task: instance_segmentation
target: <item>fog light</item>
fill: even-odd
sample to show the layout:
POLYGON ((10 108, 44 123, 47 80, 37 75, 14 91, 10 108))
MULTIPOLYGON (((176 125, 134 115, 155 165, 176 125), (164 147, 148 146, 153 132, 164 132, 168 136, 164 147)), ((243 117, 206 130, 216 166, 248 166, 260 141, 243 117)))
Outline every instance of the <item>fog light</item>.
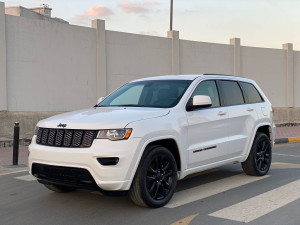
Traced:
POLYGON ((119 158, 117 157, 110 157, 108 158, 97 158, 97 160, 100 164, 104 166, 108 166, 117 165, 118 161, 119 163, 119 158))

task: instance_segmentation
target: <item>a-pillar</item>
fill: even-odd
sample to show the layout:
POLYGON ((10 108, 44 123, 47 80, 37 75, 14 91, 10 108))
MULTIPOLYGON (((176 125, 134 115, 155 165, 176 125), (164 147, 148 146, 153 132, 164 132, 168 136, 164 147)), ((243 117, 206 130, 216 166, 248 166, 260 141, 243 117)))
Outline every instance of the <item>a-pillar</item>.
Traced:
POLYGON ((106 35, 105 24, 105 20, 104 20, 97 19, 92 21, 92 28, 96 28, 96 42, 97 62, 97 72, 96 76, 97 94, 97 100, 101 97, 105 97, 107 94, 107 79, 106 50, 106 35))

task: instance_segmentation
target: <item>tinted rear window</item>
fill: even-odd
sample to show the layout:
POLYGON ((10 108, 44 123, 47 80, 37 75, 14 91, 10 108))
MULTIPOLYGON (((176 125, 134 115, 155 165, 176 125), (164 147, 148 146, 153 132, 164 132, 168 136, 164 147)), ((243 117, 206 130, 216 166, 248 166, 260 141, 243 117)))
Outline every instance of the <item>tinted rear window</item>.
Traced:
POLYGON ((264 100, 261 97, 261 96, 257 90, 254 86, 255 85, 249 84, 251 83, 240 82, 241 85, 247 97, 249 103, 254 103, 261 102, 264 100))
POLYGON ((223 97, 225 106, 235 105, 244 104, 244 100, 242 92, 237 82, 233 81, 223 81, 221 80, 220 82, 222 90, 223 97))

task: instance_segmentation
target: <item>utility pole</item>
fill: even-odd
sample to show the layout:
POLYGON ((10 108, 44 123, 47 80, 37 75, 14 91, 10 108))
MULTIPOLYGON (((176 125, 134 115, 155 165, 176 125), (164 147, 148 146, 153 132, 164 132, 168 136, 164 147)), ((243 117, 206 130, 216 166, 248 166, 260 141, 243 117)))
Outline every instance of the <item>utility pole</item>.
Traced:
POLYGON ((170 13, 170 31, 174 30, 173 29, 173 0, 171 0, 170 13))

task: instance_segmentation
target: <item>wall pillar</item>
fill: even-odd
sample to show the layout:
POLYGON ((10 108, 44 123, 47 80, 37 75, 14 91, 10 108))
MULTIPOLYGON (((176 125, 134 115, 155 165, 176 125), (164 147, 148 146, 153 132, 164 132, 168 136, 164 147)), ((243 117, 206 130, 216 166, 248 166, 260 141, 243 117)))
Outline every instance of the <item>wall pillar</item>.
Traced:
POLYGON ((233 67, 234 75, 237 76, 241 76, 241 70, 240 65, 241 60, 240 56, 241 58, 240 51, 241 48, 240 43, 240 38, 233 38, 231 39, 230 40, 230 45, 233 45, 234 47, 234 61, 233 59, 234 63, 233 67))
POLYGON ((172 39, 171 55, 172 65, 172 75, 179 75, 180 73, 180 55, 179 38, 179 31, 177 31, 171 30, 173 31, 169 31, 168 30, 167 37, 172 39))
POLYGON ((7 106, 7 79, 6 60, 6 35, 5 8, 5 4, 2 2, 0 2, 0 111, 7 111, 8 107, 7 106))
POLYGON ((97 90, 97 100, 101 97, 105 97, 107 94, 107 79, 106 50, 106 35, 105 24, 105 20, 104 20, 97 19, 92 21, 92 28, 96 28, 96 40, 97 64, 96 62, 97 68, 96 80, 97 90))
POLYGON ((287 107, 294 107, 294 61, 293 44, 289 43, 285 44, 283 44, 283 49, 286 50, 287 69, 286 70, 286 101, 287 107))

